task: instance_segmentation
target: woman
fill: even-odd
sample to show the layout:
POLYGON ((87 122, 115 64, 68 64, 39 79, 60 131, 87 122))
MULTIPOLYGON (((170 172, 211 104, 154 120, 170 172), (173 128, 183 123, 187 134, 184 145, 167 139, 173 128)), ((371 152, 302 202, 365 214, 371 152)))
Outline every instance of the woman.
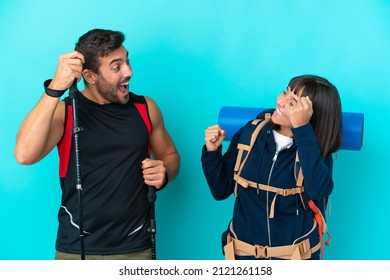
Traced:
POLYGON ((285 91, 278 96, 275 109, 262 112, 257 119, 249 122, 235 134, 226 153, 222 155, 222 143, 227 133, 218 125, 208 127, 205 132, 205 145, 202 151, 202 167, 213 197, 217 200, 227 199, 233 192, 236 196, 232 220, 222 237, 226 259, 321 259, 323 252, 323 241, 322 236, 326 231, 326 224, 321 213, 325 210, 328 196, 332 193, 333 187, 332 171, 333 165, 332 154, 340 148, 342 140, 341 105, 338 89, 325 79, 311 74, 293 78, 285 91))

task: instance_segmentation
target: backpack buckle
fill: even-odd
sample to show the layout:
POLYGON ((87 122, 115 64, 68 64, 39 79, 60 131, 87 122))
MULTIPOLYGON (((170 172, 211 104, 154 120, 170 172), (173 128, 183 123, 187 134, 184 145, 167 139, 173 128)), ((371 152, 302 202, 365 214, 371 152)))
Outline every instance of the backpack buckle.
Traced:
POLYGON ((268 253, 267 246, 264 246, 254 245, 255 249, 255 256, 257 259, 264 258, 268 258, 268 253))
POLYGON ((308 239, 306 239, 304 240, 298 244, 299 251, 301 255, 303 255, 307 253, 310 249, 310 243, 308 239))

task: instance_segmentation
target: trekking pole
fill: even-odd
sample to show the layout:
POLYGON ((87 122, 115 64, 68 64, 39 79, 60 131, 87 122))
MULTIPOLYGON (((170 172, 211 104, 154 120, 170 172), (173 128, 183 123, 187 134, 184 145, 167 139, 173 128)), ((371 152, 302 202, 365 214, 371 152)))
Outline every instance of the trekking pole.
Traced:
POLYGON ((155 203, 157 195, 156 194, 156 188, 152 186, 148 186, 148 195, 147 193, 148 200, 150 204, 150 217, 149 226, 147 230, 151 235, 151 246, 152 260, 156 260, 156 242, 155 238, 156 234, 156 230, 155 211, 155 203))
POLYGON ((85 260, 84 235, 83 214, 82 191, 81 174, 80 170, 79 149, 79 132, 82 130, 78 123, 77 108, 77 99, 76 94, 80 92, 77 87, 77 82, 76 78, 69 90, 69 96, 72 102, 73 120, 73 131, 75 150, 76 174, 76 188, 78 193, 79 205, 78 204, 79 212, 79 223, 80 245, 80 256, 81 260, 85 260))

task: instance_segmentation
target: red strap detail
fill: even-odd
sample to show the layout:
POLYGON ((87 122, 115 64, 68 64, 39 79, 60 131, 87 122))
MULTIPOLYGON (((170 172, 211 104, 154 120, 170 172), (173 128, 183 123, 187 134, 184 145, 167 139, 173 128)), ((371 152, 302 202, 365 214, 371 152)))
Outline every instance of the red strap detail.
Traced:
POLYGON ((321 246, 321 259, 323 259, 324 251, 323 231, 323 221, 321 216, 320 211, 312 200, 311 199, 308 203, 309 206, 313 213, 314 217, 314 218, 317 222, 318 226, 320 240, 321 246))
POLYGON ((67 106, 67 116, 66 125, 62 140, 60 142, 57 147, 58 148, 59 160, 60 161, 59 166, 59 176, 60 178, 64 178, 66 176, 68 167, 69 160, 72 141, 72 140, 73 118, 72 120, 73 113, 72 106, 67 106))
MULTIPOLYGON (((147 128, 149 136, 150 136, 152 131, 152 127, 150 119, 148 113, 146 104, 140 103, 134 103, 142 118, 147 128)), ((148 154, 150 157, 150 145, 148 145, 148 154)))

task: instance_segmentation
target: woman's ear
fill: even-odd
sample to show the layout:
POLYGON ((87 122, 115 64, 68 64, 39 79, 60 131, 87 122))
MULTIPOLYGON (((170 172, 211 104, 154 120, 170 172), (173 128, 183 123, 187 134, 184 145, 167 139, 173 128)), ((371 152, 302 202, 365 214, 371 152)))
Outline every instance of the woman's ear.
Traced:
POLYGON ((84 69, 82 73, 85 81, 87 81, 85 82, 89 84, 93 84, 95 83, 97 78, 95 73, 92 71, 88 69, 84 69))

